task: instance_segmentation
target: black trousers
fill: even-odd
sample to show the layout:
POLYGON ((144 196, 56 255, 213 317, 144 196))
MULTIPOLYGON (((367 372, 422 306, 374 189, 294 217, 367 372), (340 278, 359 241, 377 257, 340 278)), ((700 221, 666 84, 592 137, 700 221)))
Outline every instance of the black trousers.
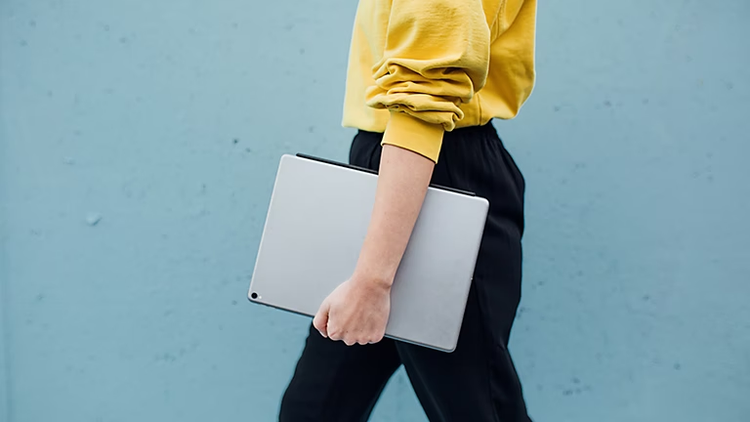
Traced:
MULTIPOLYGON (((453 353, 446 353, 387 339, 373 345, 351 347, 323 338, 312 326, 292 380, 281 402, 280 422, 358 422, 367 420, 385 385, 396 369, 403 365, 429 420, 433 422, 529 422, 518 376, 506 346, 520 298, 521 278, 521 238, 524 224, 523 209, 524 179, 491 124, 484 126, 459 129, 445 134, 442 150, 433 175, 433 183, 475 192, 490 201, 489 213, 457 348, 453 353)), ((382 134, 360 131, 351 145, 350 164, 377 170, 380 161, 382 134)))

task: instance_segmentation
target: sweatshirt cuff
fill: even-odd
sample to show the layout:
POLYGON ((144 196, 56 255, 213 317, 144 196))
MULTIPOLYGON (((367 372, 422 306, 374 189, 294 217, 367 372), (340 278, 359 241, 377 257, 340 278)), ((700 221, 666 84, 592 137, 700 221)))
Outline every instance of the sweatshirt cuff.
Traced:
POLYGON ((389 120, 382 141, 382 145, 392 145, 412 151, 421 155, 437 163, 443 139, 444 132, 444 127, 439 124, 431 124, 403 112, 391 111, 389 120))

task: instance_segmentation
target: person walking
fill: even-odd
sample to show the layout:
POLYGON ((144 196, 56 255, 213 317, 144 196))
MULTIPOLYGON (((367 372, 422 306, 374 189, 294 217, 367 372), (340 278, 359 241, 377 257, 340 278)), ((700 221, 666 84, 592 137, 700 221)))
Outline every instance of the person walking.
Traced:
POLYGON ((520 297, 525 180, 491 123, 496 119, 513 119, 529 96, 535 81, 534 59, 537 0, 360 0, 352 36, 344 106, 343 126, 359 129, 351 145, 349 160, 352 165, 380 170, 370 224, 353 274, 326 298, 316 315, 292 379, 282 399, 279 416, 281 422, 366 422, 388 380, 402 364, 427 417, 433 422, 530 422, 519 380, 507 346, 520 297), (471 191, 489 200, 490 207, 456 351, 447 353, 383 338, 389 315, 391 287, 430 183, 471 191))

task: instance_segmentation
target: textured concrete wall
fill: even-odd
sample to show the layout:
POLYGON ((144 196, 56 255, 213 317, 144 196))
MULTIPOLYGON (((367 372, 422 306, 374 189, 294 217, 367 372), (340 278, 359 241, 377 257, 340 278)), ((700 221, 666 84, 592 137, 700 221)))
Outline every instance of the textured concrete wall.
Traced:
MULTIPOLYGON (((8 284, 7 273, 8 266, 6 261, 7 219, 5 210, 6 206, 4 191, 5 183, 6 178, 3 173, 4 166, 0 166, 0 420, 6 421, 10 419, 9 394, 10 378, 8 374, 8 362, 6 358, 6 352, 9 347, 8 339, 6 334, 7 328, 7 317, 6 319, 7 307, 6 294, 5 290, 8 284)), ((2 131, 2 125, 0 125, 0 163, 4 163, 4 135, 2 131)), ((2 51, 0 51, 0 66, 3 62, 2 57, 2 51)), ((0 115, 2 112, 2 108, 0 108, 0 115)))
MULTIPOLYGON (((8 268, 6 248, 8 237, 8 217, 6 212, 7 202, 5 192, 8 178, 6 174, 7 164, 5 147, 7 136, 4 129, 3 118, 5 113, 2 92, 2 69, 0 71, 0 420, 5 421, 10 420, 9 395, 10 378, 8 369, 9 363, 6 357, 9 346, 7 332, 7 315, 8 310, 6 289, 8 285, 8 268)), ((6 49, 0 48, 0 70, 7 60, 6 49)), ((0 28, 0 47, 2 46, 4 34, 0 28)))
MULTIPOLYGON (((271 421, 275 416, 280 395, 291 374, 308 320, 248 304, 245 296, 278 157, 283 153, 302 151, 344 160, 352 132, 339 127, 348 40, 356 1, 332 0, 316 2, 5 0, 0 2, 0 200, 7 248, 0 252, 7 372, 12 422, 65 421, 271 421)), ((750 6, 745 0, 726 0, 715 4, 678 0, 617 2, 543 2, 539 14, 539 86, 518 120, 496 124, 528 180, 525 296, 511 344, 535 421, 584 422, 750 420, 750 310, 746 302, 750 289, 750 206, 748 49, 750 6)), ((417 421, 425 419, 403 374, 398 373, 375 411, 374 421, 417 421)))
POLYGON ((750 421, 750 310, 747 299, 750 289, 750 165, 750 120, 746 118, 750 96, 750 52, 745 45, 750 36, 750 2, 738 0, 707 3, 691 1, 635 2, 557 2, 541 7, 539 39, 540 84, 525 113, 505 131, 529 180, 525 298, 511 346, 520 364, 533 413, 542 421, 750 421))

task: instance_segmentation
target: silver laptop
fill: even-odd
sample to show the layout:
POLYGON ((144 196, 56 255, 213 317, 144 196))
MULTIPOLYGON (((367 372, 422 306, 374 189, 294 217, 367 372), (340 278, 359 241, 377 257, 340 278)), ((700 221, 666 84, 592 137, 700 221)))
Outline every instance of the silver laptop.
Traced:
MULTIPOLYGON (((252 302, 312 317, 329 293, 352 275, 365 237, 374 203, 377 175, 367 170, 306 156, 283 155, 280 162, 248 296, 252 302)), ((431 186, 395 278, 392 290, 392 308, 386 331, 386 337, 449 352, 456 347, 488 210, 488 201, 468 193, 431 186)))

